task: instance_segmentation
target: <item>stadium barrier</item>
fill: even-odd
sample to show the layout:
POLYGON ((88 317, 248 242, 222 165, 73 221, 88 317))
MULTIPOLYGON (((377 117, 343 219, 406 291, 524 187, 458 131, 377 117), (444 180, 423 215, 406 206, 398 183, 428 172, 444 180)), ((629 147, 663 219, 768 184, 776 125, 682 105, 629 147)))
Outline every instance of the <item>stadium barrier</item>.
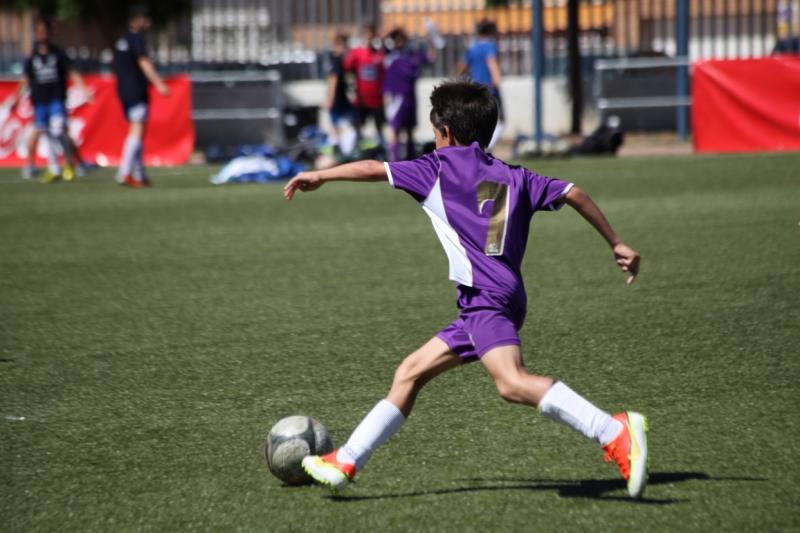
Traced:
MULTIPOLYGON (((84 77, 92 97, 90 102, 75 87, 70 87, 67 101, 70 134, 84 159, 97 162, 100 166, 114 166, 118 164, 128 126, 116 93, 116 83, 114 77, 94 75, 84 77)), ((170 97, 162 97, 151 87, 149 114, 145 139, 145 163, 149 166, 163 166, 178 165, 187 162, 194 146, 195 133, 192 118, 191 82, 188 76, 174 76, 166 80, 171 92, 170 97)), ((0 108, 0 166, 23 166, 27 155, 27 140, 33 132, 33 108, 28 98, 23 98, 12 112, 6 103, 17 86, 18 81, 0 81, 0 102, 5 102, 0 108)), ((45 139, 41 139, 37 151, 40 163, 45 161, 45 139)))
POLYGON ((693 66, 693 97, 692 117, 694 149, 698 152, 740 152, 800 150, 800 56, 777 56, 769 58, 736 60, 700 61, 693 66))

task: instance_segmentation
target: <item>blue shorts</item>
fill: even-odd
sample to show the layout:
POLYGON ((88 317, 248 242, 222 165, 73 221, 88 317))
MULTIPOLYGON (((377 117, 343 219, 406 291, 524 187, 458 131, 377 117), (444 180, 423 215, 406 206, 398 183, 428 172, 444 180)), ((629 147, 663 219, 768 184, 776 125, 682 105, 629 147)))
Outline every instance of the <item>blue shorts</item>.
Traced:
POLYGON ((64 101, 60 100, 54 100, 49 102, 34 105, 34 121, 36 129, 41 130, 48 130, 52 120, 60 121, 62 126, 66 118, 66 110, 64 101))
POLYGON ((458 300, 459 318, 440 331, 437 336, 447 344, 449 348, 461 358, 462 362, 470 362, 480 359, 486 352, 496 347, 520 344, 518 331, 524 323, 527 305, 525 293, 521 292, 511 295, 458 285, 459 296, 458 300))
POLYGON ((125 113, 125 117, 129 122, 140 123, 146 121, 148 114, 148 102, 122 102, 125 113))
POLYGON ((345 120, 351 123, 355 122, 355 110, 353 106, 349 105, 341 105, 331 108, 329 112, 331 122, 334 126, 338 126, 341 121, 345 120))

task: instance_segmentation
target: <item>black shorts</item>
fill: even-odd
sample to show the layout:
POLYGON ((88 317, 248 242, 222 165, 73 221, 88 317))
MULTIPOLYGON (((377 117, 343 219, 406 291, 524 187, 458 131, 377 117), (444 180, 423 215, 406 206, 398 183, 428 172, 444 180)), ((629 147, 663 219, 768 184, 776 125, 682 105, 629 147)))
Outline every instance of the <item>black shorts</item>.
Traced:
POLYGON ((368 118, 372 118, 377 129, 382 129, 386 121, 385 115, 383 107, 376 108, 358 107, 357 106, 355 116, 359 127, 363 126, 368 118))

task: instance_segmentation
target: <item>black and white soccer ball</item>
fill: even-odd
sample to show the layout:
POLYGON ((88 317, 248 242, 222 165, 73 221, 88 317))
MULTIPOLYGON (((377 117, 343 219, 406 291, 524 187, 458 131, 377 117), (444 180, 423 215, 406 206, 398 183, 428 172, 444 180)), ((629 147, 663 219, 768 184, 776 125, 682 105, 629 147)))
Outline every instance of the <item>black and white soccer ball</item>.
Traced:
POLYGON ((333 451, 333 444, 327 429, 318 421, 308 416, 296 415, 284 418, 277 422, 268 433, 264 447, 265 456, 268 468, 278 479, 288 485, 301 485, 311 483, 312 479, 306 474, 301 465, 302 459, 308 455, 321 455, 333 451))

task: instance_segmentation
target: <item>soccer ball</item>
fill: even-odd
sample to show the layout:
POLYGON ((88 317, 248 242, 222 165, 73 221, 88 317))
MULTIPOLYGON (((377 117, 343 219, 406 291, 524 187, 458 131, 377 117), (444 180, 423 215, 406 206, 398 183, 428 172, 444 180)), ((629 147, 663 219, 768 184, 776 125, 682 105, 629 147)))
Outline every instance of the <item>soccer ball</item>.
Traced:
POLYGON ((327 429, 318 421, 308 416, 297 415, 283 418, 274 425, 268 434, 264 446, 265 458, 269 469, 278 479, 289 485, 301 485, 311 483, 312 479, 306 474, 301 465, 302 459, 308 455, 321 455, 333 451, 333 445, 327 429))

